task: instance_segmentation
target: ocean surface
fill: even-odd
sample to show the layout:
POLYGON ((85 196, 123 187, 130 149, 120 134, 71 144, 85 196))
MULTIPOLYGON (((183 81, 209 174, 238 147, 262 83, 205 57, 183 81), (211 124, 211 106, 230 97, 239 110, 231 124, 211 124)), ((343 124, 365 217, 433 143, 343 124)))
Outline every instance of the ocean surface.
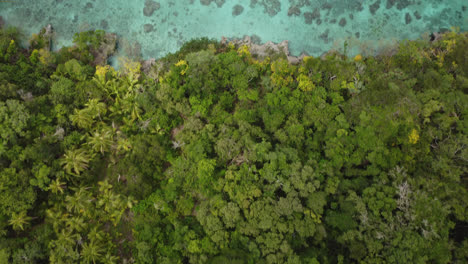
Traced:
POLYGON ((415 39, 433 32, 444 31, 457 26, 463 31, 468 30, 468 0, 161 0, 157 1, 145 0, 7 0, 0 1, 0 15, 6 24, 21 28, 26 38, 48 24, 52 25, 56 32, 55 48, 71 44, 72 37, 75 32, 94 29, 101 29, 118 34, 122 39, 119 46, 126 49, 128 55, 146 58, 159 58, 170 52, 176 52, 183 43, 193 38, 206 37, 220 40, 223 36, 229 38, 241 38, 246 35, 252 36, 254 41, 263 43, 267 41, 280 42, 288 39, 290 50, 293 55, 299 55, 302 51, 316 57, 331 49, 341 49, 345 40, 352 50, 377 51, 400 39, 415 39))

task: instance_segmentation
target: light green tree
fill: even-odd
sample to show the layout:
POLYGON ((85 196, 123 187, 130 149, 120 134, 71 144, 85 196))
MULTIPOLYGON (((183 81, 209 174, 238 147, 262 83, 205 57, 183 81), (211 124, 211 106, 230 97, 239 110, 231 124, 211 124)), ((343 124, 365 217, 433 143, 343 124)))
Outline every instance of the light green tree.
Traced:
POLYGON ((104 154, 104 152, 109 151, 112 145, 113 141, 113 137, 112 132, 110 129, 104 128, 100 130, 102 131, 95 131, 92 135, 88 137, 88 141, 87 144, 91 146, 92 150, 96 152, 101 152, 99 153, 104 154))
POLYGON ((80 175, 80 173, 88 168, 88 164, 91 158, 86 152, 86 150, 82 149, 77 149, 73 150, 69 150, 64 154, 64 158, 60 161, 60 163, 68 174, 71 174, 80 175))
POLYGON ((30 220, 32 220, 32 217, 27 216, 27 215, 26 211, 22 211, 19 213, 12 213, 11 219, 9 220, 9 224, 16 230, 24 230, 24 227, 29 224, 30 220))
POLYGON ((85 129, 89 129, 92 125, 94 121, 92 113, 87 108, 79 110, 77 109, 74 110, 74 114, 70 115, 70 119, 74 125, 76 125, 81 128, 85 129))

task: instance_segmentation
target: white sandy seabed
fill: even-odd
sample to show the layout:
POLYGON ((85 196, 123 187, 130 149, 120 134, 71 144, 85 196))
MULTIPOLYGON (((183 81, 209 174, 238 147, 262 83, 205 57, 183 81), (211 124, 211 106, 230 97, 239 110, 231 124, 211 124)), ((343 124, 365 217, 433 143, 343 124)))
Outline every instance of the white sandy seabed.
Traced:
POLYGON ((95 29, 103 29, 109 32, 115 32, 124 39, 128 46, 132 46, 144 58, 159 58, 168 53, 177 51, 183 43, 193 38, 206 37, 221 40, 221 37, 240 38, 246 35, 254 36, 253 40, 278 42, 289 40, 290 53, 296 56, 303 52, 316 57, 331 49, 342 49, 344 41, 348 41, 355 52, 362 52, 362 49, 373 51, 400 39, 416 39, 426 34, 456 27, 468 31, 468 1, 463 0, 289 0, 108 0, 12 0, 0 2, 0 14, 7 25, 16 26, 22 29, 26 37, 36 32, 48 24, 52 24, 56 32, 56 47, 70 44, 74 32, 95 29))

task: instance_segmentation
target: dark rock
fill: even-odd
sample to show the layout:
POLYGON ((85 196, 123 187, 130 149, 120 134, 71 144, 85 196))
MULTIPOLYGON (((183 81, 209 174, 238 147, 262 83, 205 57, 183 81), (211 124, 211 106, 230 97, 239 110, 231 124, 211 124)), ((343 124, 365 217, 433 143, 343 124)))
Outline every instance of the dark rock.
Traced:
POLYGON ((405 22, 407 25, 411 23, 412 19, 411 15, 408 13, 406 13, 405 16, 405 22))
POLYGON ((462 11, 465 11, 463 12, 467 11, 467 6, 462 6, 462 11))
POLYGON ((232 16, 237 16, 243 13, 244 9, 244 7, 240 5, 235 5, 233 8, 232 12, 232 16))
POLYGON ((323 22, 322 21, 321 19, 317 19, 317 22, 316 20, 317 25, 319 25, 323 22))
POLYGON ((156 60, 153 58, 149 58, 151 59, 145 60, 143 61, 141 65, 141 68, 144 73, 148 74, 150 70, 151 70, 154 65, 156 65, 156 60))
POLYGON ((356 38, 360 38, 360 32, 356 32, 355 35, 356 38))
POLYGON ((353 14, 349 14, 349 17, 351 20, 354 19, 354 15, 353 14))
POLYGON ((200 0, 200 2, 203 6, 204 5, 208 6, 212 1, 213 0, 200 0))
POLYGON ((151 24, 144 24, 143 29, 144 27, 144 32, 147 33, 152 32, 154 30, 154 26, 151 24))
POLYGON ((331 19, 333 20, 330 20, 331 25, 332 24, 336 24, 337 20, 335 19, 331 19))
POLYGON ((94 59, 93 64, 96 65, 104 65, 106 64, 109 57, 113 55, 117 47, 117 35, 108 33, 104 36, 104 40, 100 45, 100 47, 96 49, 92 49, 91 53, 93 54, 94 59))
POLYGON ((88 9, 89 9, 93 8, 93 4, 90 2, 86 3, 86 4, 85 8, 88 9))
POLYGON ((413 14, 416 19, 419 20, 423 17, 418 13, 420 12, 416 11, 415 11, 413 14))
MULTIPOLYGON (((46 25, 48 26, 42 28, 40 31, 39 35, 41 36, 44 41, 44 45, 45 49, 51 51, 52 49, 52 40, 54 39, 55 35, 53 26, 50 24, 46 25)), ((38 42, 34 42, 35 46, 37 43, 38 42)), ((1 25, 0 27, 1 29, 1 25)))
POLYGON ((430 35, 430 39, 431 43, 433 41, 438 41, 442 39, 443 38, 443 34, 442 34, 438 32, 434 32, 430 35))
POLYGON ((372 15, 375 15, 376 11, 380 8, 381 0, 377 0, 376 2, 369 6, 369 9, 372 15))
POLYGON ((143 14, 146 16, 150 16, 156 11, 160 9, 160 4, 157 2, 150 0, 146 0, 145 3, 144 9, 143 10, 143 14))
POLYGON ((341 20, 340 18, 339 25, 342 27, 346 26, 347 22, 345 18, 342 18, 341 20))
POLYGON ((253 44, 255 44, 260 45, 261 43, 261 38, 257 35, 253 34, 251 37, 251 40, 253 44))
POLYGON ((44 37, 48 38, 51 38, 54 32, 54 29, 52 25, 50 24, 49 24, 44 28, 44 30, 45 28, 44 37))

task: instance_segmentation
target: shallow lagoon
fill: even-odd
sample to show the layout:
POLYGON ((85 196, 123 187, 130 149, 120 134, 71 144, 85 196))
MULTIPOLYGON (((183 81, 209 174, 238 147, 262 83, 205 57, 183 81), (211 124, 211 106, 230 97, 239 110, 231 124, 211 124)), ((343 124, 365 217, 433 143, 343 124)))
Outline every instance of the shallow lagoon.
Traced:
POLYGON ((119 34, 123 39, 123 43, 133 55, 141 54, 144 58, 161 57, 170 52, 176 51, 184 42, 193 38, 205 36, 221 40, 222 35, 228 38, 240 38, 247 34, 259 42, 288 40, 292 55, 298 55, 302 52, 317 56, 333 48, 340 48, 347 39, 356 49, 363 48, 373 52, 398 39, 414 39, 431 32, 445 30, 453 26, 459 27, 463 30, 468 30, 468 1, 464 0, 324 0, 163 0, 156 1, 140 0, 131 1, 125 0, 76 1, 68 0, 11 0, 0 2, 0 14, 8 25, 18 26, 23 30, 26 36, 35 33, 48 24, 52 24, 57 34, 56 38, 57 47, 70 44, 73 34, 78 31, 94 29, 102 29, 119 34))

